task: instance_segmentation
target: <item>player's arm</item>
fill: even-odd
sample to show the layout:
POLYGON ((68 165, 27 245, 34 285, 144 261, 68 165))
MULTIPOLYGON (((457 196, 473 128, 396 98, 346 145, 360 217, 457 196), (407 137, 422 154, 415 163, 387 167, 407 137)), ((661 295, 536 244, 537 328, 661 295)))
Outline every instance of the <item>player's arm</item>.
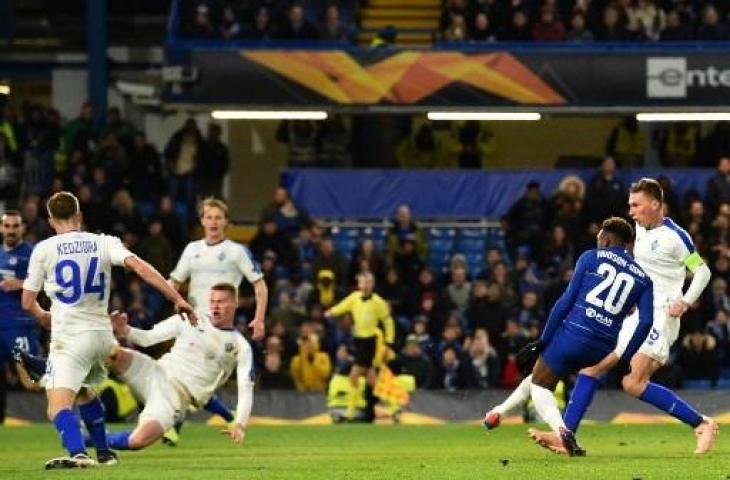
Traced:
POLYGON ((238 393, 237 406, 234 420, 229 427, 228 432, 231 439, 236 443, 240 443, 244 441, 246 429, 252 409, 255 375, 253 368, 253 357, 251 348, 245 340, 241 338, 239 342, 240 346, 238 359, 237 372, 237 381, 238 393))
POLYGON ((177 290, 171 286, 159 272, 147 262, 134 255, 124 258, 124 265, 135 272, 144 281, 154 287, 159 291, 169 300, 174 304, 175 311, 179 313, 186 313, 188 319, 193 325, 197 325, 197 318, 191 305, 186 301, 183 298, 177 290))
POLYGON ((685 267, 693 274, 689 287, 682 297, 671 304, 668 312, 671 316, 678 317, 682 316, 689 308, 693 303, 697 301, 711 279, 711 272, 697 251, 692 251, 684 260, 685 267))
POLYGON ((120 338, 123 338, 136 345, 143 347, 148 347, 175 338, 182 332, 184 320, 181 315, 174 315, 158 323, 150 330, 137 329, 128 325, 128 319, 126 314, 117 312, 111 313, 111 319, 115 335, 120 338))
POLYGON ((38 294, 42 288, 45 277, 45 271, 42 265, 42 253, 40 248, 36 248, 33 252, 30 257, 27 275, 23 283, 23 289, 21 297, 21 304, 23 309, 31 315, 45 328, 51 328, 51 317, 50 313, 42 308, 37 300, 38 294))
POLYGON ((583 253, 576 264, 573 275, 566 290, 556 302, 551 310, 547 321, 540 338, 540 342, 543 346, 548 344, 555 332, 563 322, 576 300, 585 271, 590 261, 588 256, 593 255, 593 250, 583 253))
POLYGON ((340 316, 346 313, 351 312, 352 308, 352 303, 355 297, 354 296, 359 292, 354 292, 349 295, 338 303, 328 309, 323 314, 328 317, 333 316, 340 316))
POLYGON ((384 335, 384 340, 385 344, 391 348, 394 343, 395 339, 395 325, 388 306, 384 301, 379 305, 379 309, 381 309, 380 316, 380 322, 382 326, 384 335))
POLYGON ((253 283, 254 292, 256 304, 256 308, 254 320, 248 324, 253 330, 252 337, 254 340, 259 341, 263 339, 265 334, 265 316, 267 308, 268 296, 268 288, 263 278, 261 278, 253 283))
POLYGON ((654 305, 653 296, 653 287, 650 282, 642 293, 637 303, 639 314, 639 321, 634 333, 629 341, 625 350, 620 359, 621 362, 628 364, 633 356, 647 338, 653 324, 654 305))

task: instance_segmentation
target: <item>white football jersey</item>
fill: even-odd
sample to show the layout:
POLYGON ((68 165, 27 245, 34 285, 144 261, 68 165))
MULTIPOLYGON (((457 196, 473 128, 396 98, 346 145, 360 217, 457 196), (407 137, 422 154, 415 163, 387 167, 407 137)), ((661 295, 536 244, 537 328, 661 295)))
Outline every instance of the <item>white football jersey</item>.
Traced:
POLYGON ((651 229, 647 229, 636 224, 636 238, 633 252, 635 260, 650 277, 654 286, 654 292, 655 306, 663 306, 681 297, 686 275, 686 259, 696 251, 693 242, 688 233, 669 218, 665 218, 661 225, 651 229))
POLYGON ((170 275, 173 280, 180 283, 190 279, 188 298, 196 310, 209 311, 209 302, 210 288, 217 283, 229 283, 238 288, 244 276, 251 283, 261 279, 263 275, 248 249, 239 243, 226 239, 213 245, 208 245, 204 239, 188 243, 175 268, 170 275))
POLYGON ((253 362, 251 347, 242 335, 235 329, 227 330, 217 329, 211 322, 210 315, 198 313, 198 326, 193 326, 178 314, 159 322, 150 331, 131 328, 127 336, 128 340, 140 346, 150 346, 174 338, 176 339, 173 348, 158 360, 168 379, 187 393, 199 408, 205 405, 214 393, 229 377, 236 368, 239 393, 239 403, 248 397, 254 382, 253 362))
POLYGON ((108 315, 108 308, 112 266, 122 266, 126 258, 134 256, 117 237, 78 231, 73 231, 51 237, 38 243, 31 254, 27 275, 23 285, 24 289, 37 292, 43 289, 51 301, 52 331, 65 334, 93 330, 112 330, 108 315))

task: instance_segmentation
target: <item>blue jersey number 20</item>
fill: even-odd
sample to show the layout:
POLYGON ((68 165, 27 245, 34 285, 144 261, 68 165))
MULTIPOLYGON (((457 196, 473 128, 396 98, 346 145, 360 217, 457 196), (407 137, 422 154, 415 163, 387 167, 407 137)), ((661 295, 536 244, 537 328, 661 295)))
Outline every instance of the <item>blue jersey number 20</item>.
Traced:
POLYGON ((55 274, 55 281, 64 291, 56 293, 56 297, 59 301, 69 304, 76 303, 80 298, 82 294, 90 294, 97 293, 99 296, 99 300, 103 300, 105 292, 105 274, 102 272, 97 275, 98 265, 99 261, 98 257, 91 257, 88 271, 85 279, 81 279, 81 270, 79 264, 74 260, 70 259, 62 260, 56 265, 55 274))

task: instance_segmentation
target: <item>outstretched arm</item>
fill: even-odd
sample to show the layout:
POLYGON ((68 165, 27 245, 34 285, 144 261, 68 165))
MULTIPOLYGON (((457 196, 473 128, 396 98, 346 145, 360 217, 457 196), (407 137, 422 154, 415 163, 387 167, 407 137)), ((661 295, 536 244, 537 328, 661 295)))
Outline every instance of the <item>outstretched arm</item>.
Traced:
POLYGON ((182 331, 184 319, 182 314, 178 315, 174 315, 158 323, 150 330, 137 329, 128 325, 128 316, 124 313, 114 312, 110 315, 115 335, 141 347, 146 347, 160 343, 178 336, 182 331))
POLYGON ((186 301, 183 298, 176 289, 172 287, 158 271, 148 263, 136 256, 129 256, 124 261, 125 266, 129 268, 139 275, 145 282, 153 286, 165 296, 169 300, 174 303, 176 313, 186 313, 192 326, 197 324, 197 318, 191 305, 186 301))

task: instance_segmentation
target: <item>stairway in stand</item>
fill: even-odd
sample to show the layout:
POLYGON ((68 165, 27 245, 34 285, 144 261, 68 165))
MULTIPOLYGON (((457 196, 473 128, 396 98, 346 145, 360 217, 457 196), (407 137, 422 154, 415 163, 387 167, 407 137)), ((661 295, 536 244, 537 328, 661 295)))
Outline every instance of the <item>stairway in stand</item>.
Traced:
POLYGON ((394 26, 398 32, 395 43, 401 46, 431 46, 434 34, 438 29, 441 12, 441 0, 369 0, 367 6, 360 8, 360 32, 358 36, 358 44, 368 46, 378 31, 388 26, 394 26))

